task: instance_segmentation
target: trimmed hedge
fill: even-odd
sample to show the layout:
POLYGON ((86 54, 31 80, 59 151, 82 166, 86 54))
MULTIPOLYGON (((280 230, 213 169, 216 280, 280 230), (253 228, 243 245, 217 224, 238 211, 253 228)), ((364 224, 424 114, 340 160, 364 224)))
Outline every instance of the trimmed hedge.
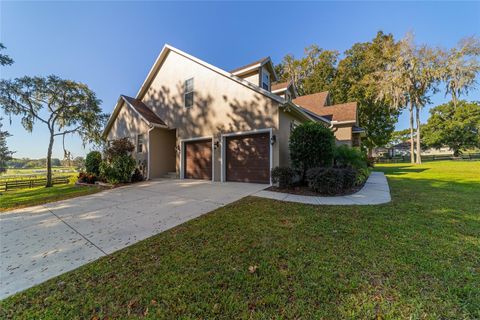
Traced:
POLYGON ((309 188, 316 192, 323 194, 334 195, 341 193, 352 188, 355 184, 357 180, 357 176, 358 172, 354 168, 348 167, 341 168, 329 167, 328 168, 320 167, 318 168, 313 168, 307 171, 307 180, 309 188))
POLYGON ((294 180, 296 176, 297 175, 295 170, 289 167, 277 167, 273 169, 272 168, 271 174, 272 182, 274 183, 278 183, 280 188, 284 189, 285 188, 291 188, 294 184, 294 180))

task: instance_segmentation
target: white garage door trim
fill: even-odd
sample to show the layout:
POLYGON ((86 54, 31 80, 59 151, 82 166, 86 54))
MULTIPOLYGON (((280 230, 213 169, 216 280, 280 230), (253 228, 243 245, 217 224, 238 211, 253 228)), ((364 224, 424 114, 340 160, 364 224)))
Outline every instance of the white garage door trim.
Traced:
MULTIPOLYGON (((260 129, 248 131, 244 131, 224 134, 221 135, 221 181, 226 183, 226 138, 228 137, 246 135, 265 133, 267 132, 269 133, 270 141, 269 147, 270 153, 270 173, 273 167, 273 148, 271 143, 273 134, 273 128, 267 128, 265 129, 260 129)), ((270 175, 270 185, 272 184, 271 177, 271 172, 270 175)))
POLYGON ((204 140, 211 140, 212 150, 212 177, 211 181, 214 181, 214 172, 215 167, 214 156, 215 151, 214 146, 214 140, 213 136, 205 136, 203 137, 197 137, 193 138, 183 139, 180 140, 181 146, 181 150, 180 167, 179 165, 180 173, 180 179, 185 179, 184 165, 185 157, 185 142, 199 141, 204 140))

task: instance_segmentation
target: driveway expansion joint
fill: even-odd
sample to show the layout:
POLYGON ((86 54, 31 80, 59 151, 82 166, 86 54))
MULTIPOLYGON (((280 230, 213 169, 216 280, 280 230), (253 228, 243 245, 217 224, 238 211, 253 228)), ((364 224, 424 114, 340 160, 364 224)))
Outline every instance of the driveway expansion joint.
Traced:
POLYGON ((77 230, 74 228, 64 220, 48 208, 44 206, 48 211, 49 212, 62 222, 68 227, 80 236, 85 240, 90 243, 90 244, 101 252, 102 252, 103 255, 108 256, 108 253, 107 253, 90 240, 77 230))

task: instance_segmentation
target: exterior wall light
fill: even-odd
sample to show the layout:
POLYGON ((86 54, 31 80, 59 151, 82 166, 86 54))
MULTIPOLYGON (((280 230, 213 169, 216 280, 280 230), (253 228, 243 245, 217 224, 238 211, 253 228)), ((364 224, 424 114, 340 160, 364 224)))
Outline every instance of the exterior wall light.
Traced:
POLYGON ((176 152, 179 153, 181 149, 179 145, 178 144, 175 148, 176 152))
POLYGON ((218 149, 220 145, 220 140, 219 142, 218 140, 214 142, 214 149, 218 149))
POLYGON ((272 135, 270 139, 271 146, 272 144, 273 146, 276 142, 276 135, 272 135))

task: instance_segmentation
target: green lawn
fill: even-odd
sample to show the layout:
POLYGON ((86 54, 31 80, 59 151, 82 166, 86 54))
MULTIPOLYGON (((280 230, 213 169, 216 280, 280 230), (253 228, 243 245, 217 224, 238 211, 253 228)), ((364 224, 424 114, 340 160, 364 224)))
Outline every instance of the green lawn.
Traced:
POLYGON ((96 187, 84 186, 76 186, 73 184, 65 184, 63 185, 55 185, 50 188, 40 187, 25 189, 14 190, 0 193, 0 212, 24 207, 37 205, 64 199, 66 199, 94 193, 100 191, 100 189, 96 187))
POLYGON ((56 278, 0 302, 0 318, 63 319, 89 319, 143 317, 154 319, 196 318, 311 319, 327 318, 332 319, 480 319, 480 162, 431 162, 420 166, 401 164, 376 167, 387 173, 392 191, 393 201, 389 204, 377 206, 315 206, 287 203, 249 197, 56 278))

